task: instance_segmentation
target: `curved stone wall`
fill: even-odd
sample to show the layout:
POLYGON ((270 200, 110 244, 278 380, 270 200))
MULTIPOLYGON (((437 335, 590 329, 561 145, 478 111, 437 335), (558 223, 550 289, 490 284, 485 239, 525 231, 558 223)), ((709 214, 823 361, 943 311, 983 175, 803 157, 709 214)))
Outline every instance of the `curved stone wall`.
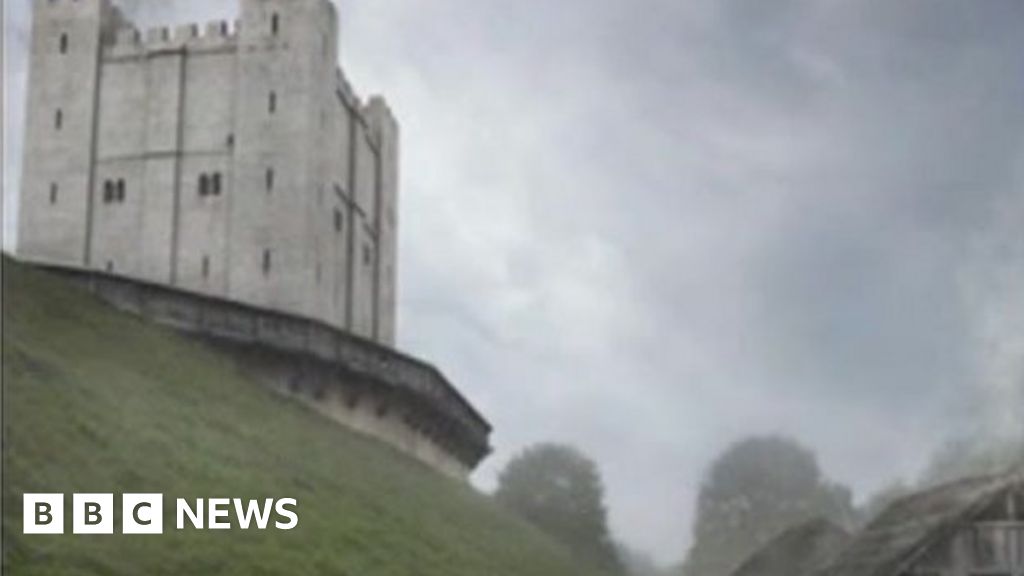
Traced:
POLYGON ((490 452, 489 437, 492 427, 435 367, 423 361, 317 321, 219 298, 99 272, 72 268, 45 266, 44 268, 73 280, 115 307, 205 339, 238 357, 245 369, 275 389, 300 398, 320 412, 353 429, 382 440, 448 475, 464 477, 490 452))

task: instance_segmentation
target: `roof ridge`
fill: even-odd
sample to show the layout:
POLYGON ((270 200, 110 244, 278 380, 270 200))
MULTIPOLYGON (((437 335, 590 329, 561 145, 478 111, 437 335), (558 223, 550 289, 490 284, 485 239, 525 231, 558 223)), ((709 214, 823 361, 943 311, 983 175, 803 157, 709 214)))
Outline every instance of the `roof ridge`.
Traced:
POLYGON ((931 495, 946 490, 952 491, 965 485, 989 483, 983 487, 983 493, 974 501, 965 506, 959 513, 942 523, 933 530, 924 534, 911 545, 907 547, 906 553, 889 565, 887 570, 881 565, 874 575, 879 576, 883 573, 900 573, 929 550, 930 546, 941 539, 956 533, 963 521, 983 511, 1003 490, 1024 479, 1024 476, 1004 473, 961 478, 955 481, 940 485, 920 495, 931 495), (894 565, 896 570, 891 570, 894 565))
POLYGON ((1010 490, 1024 488, 1024 469, 1020 473, 989 474, 963 478, 932 486, 904 496, 890 504, 856 535, 851 543, 827 566, 814 574, 818 576, 889 576, 900 573, 930 551, 934 545, 960 530, 966 521, 983 512, 996 498, 1010 490))

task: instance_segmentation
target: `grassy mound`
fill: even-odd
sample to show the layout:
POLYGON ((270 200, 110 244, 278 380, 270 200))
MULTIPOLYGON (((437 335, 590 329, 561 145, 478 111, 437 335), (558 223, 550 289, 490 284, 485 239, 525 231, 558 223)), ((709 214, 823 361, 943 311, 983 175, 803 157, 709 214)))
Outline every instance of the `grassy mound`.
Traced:
POLYGON ((350 432, 244 378, 231 359, 198 343, 116 311, 57 278, 3 258, 3 561, 5 574, 175 574, 277 574, 467 576, 591 574, 575 565, 565 550, 470 488, 439 475, 383 445, 350 432), (299 525, 295 530, 175 530, 173 501, 178 497, 298 498, 299 525), (119 516, 121 493, 164 493, 164 535, 70 535, 71 493, 114 493, 119 516), (22 535, 22 493, 65 493, 66 535, 22 535))

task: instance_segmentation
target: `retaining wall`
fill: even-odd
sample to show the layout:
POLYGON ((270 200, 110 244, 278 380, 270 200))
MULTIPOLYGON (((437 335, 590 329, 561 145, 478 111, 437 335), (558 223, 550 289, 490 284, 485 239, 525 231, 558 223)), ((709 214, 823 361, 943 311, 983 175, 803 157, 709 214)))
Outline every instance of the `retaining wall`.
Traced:
POLYGON ((434 366, 415 358, 316 321, 203 294, 181 291, 161 285, 89 270, 44 266, 46 270, 71 279, 117 308, 203 338, 235 355, 246 369, 277 390, 297 396, 323 414, 351 428, 380 439, 447 474, 464 478, 490 452, 489 437, 492 427, 434 366))

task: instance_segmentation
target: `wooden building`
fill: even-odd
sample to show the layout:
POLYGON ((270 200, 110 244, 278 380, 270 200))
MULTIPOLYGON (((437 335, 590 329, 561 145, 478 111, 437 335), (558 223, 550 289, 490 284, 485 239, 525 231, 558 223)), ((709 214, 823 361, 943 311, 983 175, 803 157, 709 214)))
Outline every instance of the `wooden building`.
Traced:
POLYGON ((897 500, 866 526, 817 576, 1024 576, 1024 472, 1003 475, 966 479, 913 494, 897 500))

